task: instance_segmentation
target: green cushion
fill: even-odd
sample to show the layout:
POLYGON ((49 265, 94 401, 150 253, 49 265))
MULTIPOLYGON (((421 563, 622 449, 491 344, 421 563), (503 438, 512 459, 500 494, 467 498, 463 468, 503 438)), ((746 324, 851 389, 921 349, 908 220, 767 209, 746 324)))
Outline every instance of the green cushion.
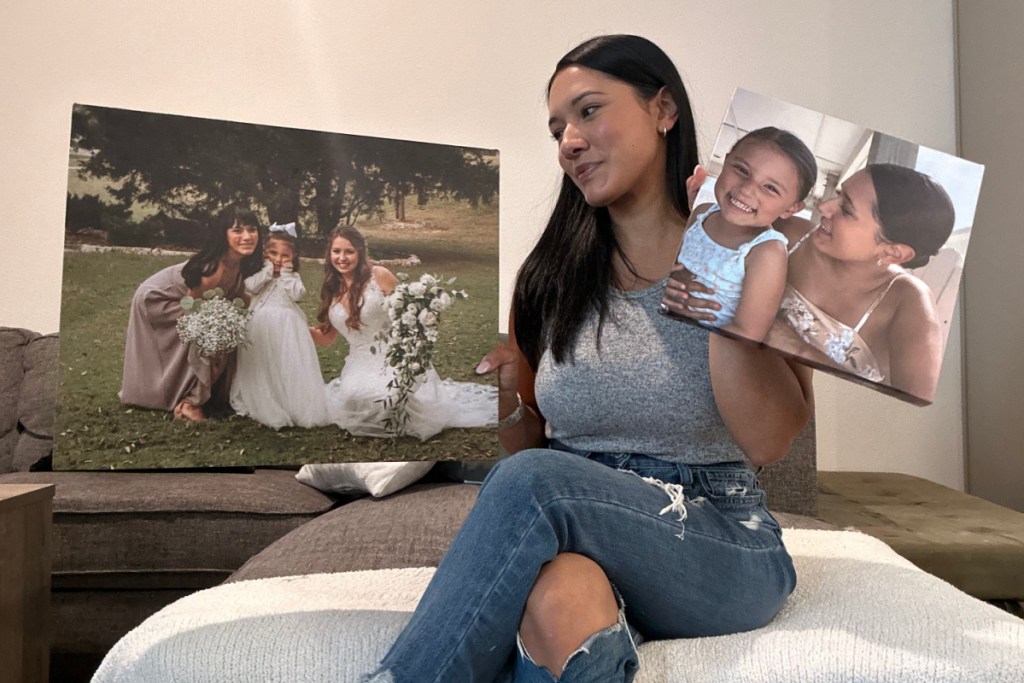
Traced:
POLYGON ((1024 599, 1024 514, 959 491, 910 475, 890 473, 820 471, 818 475, 818 516, 842 528, 852 527, 880 539, 920 568, 981 599, 1024 599))

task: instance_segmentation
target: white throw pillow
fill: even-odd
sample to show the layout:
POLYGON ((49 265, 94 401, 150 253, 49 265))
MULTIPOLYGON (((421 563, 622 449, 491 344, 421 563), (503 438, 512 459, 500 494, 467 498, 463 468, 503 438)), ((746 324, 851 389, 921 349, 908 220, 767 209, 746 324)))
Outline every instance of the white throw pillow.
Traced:
POLYGON ((295 476, 299 481, 328 493, 368 493, 375 497, 386 496, 411 484, 423 477, 435 465, 433 461, 357 463, 304 465, 295 476))

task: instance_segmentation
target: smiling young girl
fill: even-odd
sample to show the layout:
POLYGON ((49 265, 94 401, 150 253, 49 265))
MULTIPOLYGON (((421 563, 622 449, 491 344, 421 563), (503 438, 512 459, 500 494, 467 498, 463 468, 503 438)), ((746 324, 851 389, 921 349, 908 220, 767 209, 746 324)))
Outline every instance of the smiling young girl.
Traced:
POLYGON ((238 351, 237 371, 231 389, 231 404, 235 411, 274 429, 291 426, 310 427, 328 424, 322 375, 315 347, 308 333, 306 316, 296 304, 307 293, 298 272, 300 263, 296 248, 297 232, 294 222, 283 225, 272 224, 265 241, 263 269, 245 280, 246 291, 251 295, 250 344, 238 351))
POLYGON ((755 341, 762 341, 770 328, 777 312, 786 282, 787 262, 787 238, 772 225, 781 218, 787 218, 803 209, 805 199, 817 178, 817 166, 812 152, 792 133, 772 127, 765 127, 748 133, 737 141, 725 158, 722 171, 715 184, 715 203, 696 207, 688 225, 677 260, 704 284, 715 289, 715 299, 720 305, 712 325, 755 341))

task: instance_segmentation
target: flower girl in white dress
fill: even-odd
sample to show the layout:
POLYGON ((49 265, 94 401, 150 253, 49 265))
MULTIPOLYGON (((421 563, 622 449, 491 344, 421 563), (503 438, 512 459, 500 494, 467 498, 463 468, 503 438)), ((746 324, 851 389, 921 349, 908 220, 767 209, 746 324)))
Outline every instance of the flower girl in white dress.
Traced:
POLYGON ((311 427, 329 424, 323 388, 323 379, 315 347, 309 332, 307 319, 296 303, 305 295, 305 289, 298 274, 299 262, 295 247, 297 233, 294 222, 280 226, 275 224, 270 227, 264 248, 265 263, 263 269, 245 280, 246 291, 252 295, 250 309, 253 314, 250 325, 250 343, 238 351, 236 374, 232 382, 230 397, 233 409, 275 429, 287 426, 311 427))
MULTIPOLYGON (((354 227, 335 228, 329 237, 324 280, 318 317, 321 324, 311 330, 317 344, 330 345, 341 334, 350 346, 341 375, 325 386, 330 421, 357 436, 388 437, 393 435, 385 426, 386 411, 383 402, 389 391, 387 385, 396 374, 388 364, 376 336, 391 325, 386 300, 396 287, 397 279, 386 267, 370 264, 363 236, 354 227)), ((447 428, 491 427, 497 423, 497 389, 491 385, 442 379, 432 367, 426 372, 406 405, 409 419, 404 429, 406 435, 425 440, 447 428)))

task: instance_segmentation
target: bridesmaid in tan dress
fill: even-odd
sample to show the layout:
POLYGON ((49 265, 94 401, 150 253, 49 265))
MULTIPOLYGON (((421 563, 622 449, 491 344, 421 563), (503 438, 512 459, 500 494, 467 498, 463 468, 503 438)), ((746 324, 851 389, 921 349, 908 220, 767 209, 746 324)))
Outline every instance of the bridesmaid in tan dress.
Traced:
POLYGON ((204 419, 204 407, 227 402, 234 353, 211 359, 202 356, 179 338, 175 323, 184 312, 179 303, 184 295, 201 296, 205 291, 220 287, 227 298, 244 297, 243 279, 258 271, 261 265, 262 249, 258 220, 249 209, 230 205, 220 213, 211 226, 206 243, 201 250, 184 263, 170 266, 152 275, 140 285, 133 296, 126 338, 122 383, 119 395, 121 403, 174 412, 175 418, 196 421, 204 419))

